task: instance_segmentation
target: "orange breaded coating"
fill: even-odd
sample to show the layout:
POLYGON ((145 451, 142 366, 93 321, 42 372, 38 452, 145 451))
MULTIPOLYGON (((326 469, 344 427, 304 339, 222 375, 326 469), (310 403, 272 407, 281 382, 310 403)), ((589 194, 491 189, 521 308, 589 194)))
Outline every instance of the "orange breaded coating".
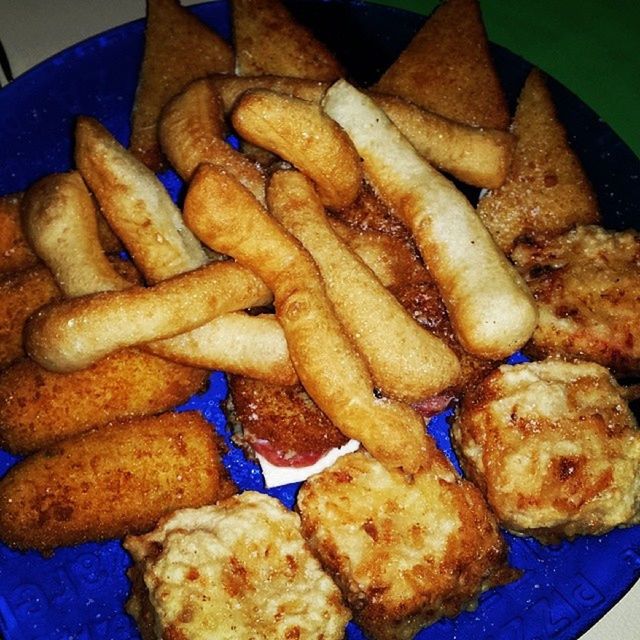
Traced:
POLYGON ((150 168, 157 171, 162 167, 163 159, 158 141, 157 126, 162 108, 191 81, 213 73, 230 73, 233 69, 233 52, 229 45, 188 10, 182 7, 178 0, 148 0, 144 55, 132 115, 132 131, 130 145, 132 153, 150 168))
POLYGON ((466 395, 459 409, 453 429, 454 442, 466 473, 482 490, 502 525, 516 533, 533 536, 545 543, 586 534, 602 535, 615 527, 640 523, 640 435, 635 418, 624 399, 622 390, 606 369, 594 363, 572 363, 554 359, 539 362, 500 367, 466 395))
POLYGON ((410 484, 400 473, 382 466, 366 453, 361 451, 342 457, 329 469, 310 478, 301 488, 297 500, 297 509, 301 516, 303 534, 327 570, 339 586, 357 621, 371 640, 409 640, 423 627, 443 616, 453 616, 471 605, 485 589, 510 581, 517 575, 506 563, 506 546, 500 535, 496 521, 476 488, 458 476, 434 445, 431 455, 431 467, 416 474, 410 484))
POLYGON ((506 129, 509 124, 510 116, 504 94, 490 54, 487 37, 478 0, 445 0, 430 17, 398 58, 379 80, 374 88, 382 92, 397 95, 428 109, 453 119, 473 126, 506 129))
POLYGON ((229 493, 229 483, 222 468, 218 441, 211 426, 196 412, 165 414, 112 424, 108 427, 72 438, 34 454, 15 465, 0 482, 0 539, 10 547, 46 551, 91 540, 102 540, 150 530, 162 516, 180 508, 210 504, 229 493))
POLYGON ((20 217, 20 209, 23 193, 0 196, 0 274, 8 273, 37 265, 38 259, 27 241, 21 226, 20 217))
POLYGON ((537 242, 564 232, 577 225, 595 223, 599 220, 598 206, 592 188, 579 160, 568 144, 564 127, 558 120, 553 102, 542 73, 534 69, 528 77, 520 96, 512 128, 517 140, 510 169, 504 184, 481 198, 477 208, 478 214, 498 244, 506 253, 510 253, 516 243, 520 240, 537 242))

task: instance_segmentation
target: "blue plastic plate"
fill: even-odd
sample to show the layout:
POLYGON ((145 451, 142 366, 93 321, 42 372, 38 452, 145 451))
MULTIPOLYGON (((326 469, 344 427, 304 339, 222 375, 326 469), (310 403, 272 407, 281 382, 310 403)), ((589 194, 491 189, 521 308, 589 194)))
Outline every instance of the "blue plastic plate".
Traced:
MULTIPOLYGON (((129 136, 129 118, 143 46, 143 21, 139 21, 109 31, 70 48, 28 72, 0 92, 0 194, 21 191, 42 175, 71 168, 73 122, 78 114, 95 116, 124 144, 129 136)), ((476 611, 437 623, 419 634, 420 640, 498 640, 574 640, 619 600, 640 576, 640 526, 596 538, 588 537, 551 547, 507 535, 512 564, 525 572, 519 581, 484 594, 476 611)), ((18 553, 0 545, 0 631, 6 640, 128 640, 140 638, 135 626, 122 609, 130 587, 124 573, 130 560, 118 541, 60 549, 47 559, 36 553, 18 553)), ((377 5, 353 2, 307 2, 296 5, 302 20, 313 26, 344 62, 355 81, 371 82, 394 58, 425 19, 421 16, 377 5)), ((552 82, 551 87, 564 123, 597 191, 608 227, 632 226, 640 197, 639 160, 591 110, 562 87, 552 82)), ((191 399, 183 408, 198 409, 229 442, 230 450, 225 462, 241 488, 264 490, 260 472, 229 441, 220 404, 227 392, 223 374, 213 373, 208 391, 191 399)), ((506 50, 494 46, 496 62, 510 100, 514 102, 530 65, 506 50)), ((226 38, 230 34, 227 4, 219 2, 197 6, 194 11, 226 38)), ((430 430, 451 456, 446 413, 431 421, 430 430)), ((269 492, 290 506, 295 499, 296 485, 269 492)), ((0 476, 17 460, 0 451, 0 476)), ((180 186, 174 175, 165 175, 167 185, 177 194, 180 186)), ((353 624, 348 629, 349 640, 363 637, 353 624)))

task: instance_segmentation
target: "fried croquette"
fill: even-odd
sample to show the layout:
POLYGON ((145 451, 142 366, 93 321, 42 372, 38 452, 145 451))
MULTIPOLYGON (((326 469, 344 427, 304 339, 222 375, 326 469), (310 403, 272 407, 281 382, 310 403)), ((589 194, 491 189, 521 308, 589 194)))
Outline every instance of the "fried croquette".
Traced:
POLYGON ((615 232, 591 225, 576 228, 541 245, 519 244, 514 251, 512 257, 532 292, 539 310, 539 322, 525 351, 537 359, 553 355, 597 362, 611 369, 617 375, 637 375, 640 371, 640 326, 637 321, 640 314, 640 234, 633 230, 615 232))
POLYGON ((501 367, 465 396, 457 414, 453 430, 454 442, 466 473, 482 490, 502 525, 515 533, 534 536, 543 542, 552 542, 585 534, 604 534, 616 526, 640 523, 640 436, 635 418, 624 399, 620 387, 606 369, 594 363, 574 363, 553 359, 540 362, 501 367))
POLYGON ((385 468, 364 451, 343 456, 329 469, 312 477, 301 488, 296 502, 301 518, 303 534, 329 573, 340 587, 358 622, 370 639, 409 640, 423 627, 443 616, 452 616, 473 604, 477 596, 487 588, 510 581, 517 575, 506 563, 506 546, 500 535, 495 518, 488 509, 479 491, 470 483, 461 479, 434 445, 431 468, 416 474, 410 484, 400 473, 385 468))
POLYGON ((211 506, 194 509, 184 509, 163 520, 155 530, 143 536, 126 538, 124 545, 136 561, 130 574, 133 578, 134 590, 126 608, 144 631, 145 640, 160 638, 190 640, 251 638, 255 640, 291 639, 320 640, 342 640, 350 616, 336 586, 324 572, 302 537, 298 515, 286 509, 274 498, 255 492, 248 491, 211 506))
POLYGON ((22 228, 20 218, 20 209, 23 193, 8 194, 0 197, 0 274, 8 273, 29 268, 35 266, 39 260, 27 241, 22 228))
POLYGON ((15 454, 27 454, 48 446, 62 439, 120 419, 159 413, 177 406, 202 389, 206 382, 208 374, 206 370, 178 364, 131 348, 108 357, 88 368, 77 372, 63 374, 47 371, 29 359, 18 361, 0 374, 0 446, 15 454))
POLYGON ((220 462, 220 444, 211 426, 196 412, 170 413, 111 424, 107 427, 68 439, 34 454, 15 465, 0 482, 0 540, 12 548, 49 551, 61 546, 108 539, 150 530, 162 516, 180 508, 210 504, 233 490, 220 462))

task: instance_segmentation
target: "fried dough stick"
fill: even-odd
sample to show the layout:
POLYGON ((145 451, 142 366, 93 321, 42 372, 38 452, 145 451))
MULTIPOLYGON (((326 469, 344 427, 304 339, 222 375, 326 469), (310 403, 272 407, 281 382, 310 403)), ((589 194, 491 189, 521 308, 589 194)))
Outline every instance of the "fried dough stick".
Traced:
MULTIPOLYGON (((327 298, 317 267, 309 255, 268 213, 249 192, 232 177, 211 166, 203 165, 194 176, 186 198, 184 212, 187 223, 206 245, 230 255, 256 272, 274 293, 276 314, 285 332, 293 364, 304 387, 315 402, 343 433, 358 440, 385 465, 413 473, 426 463, 427 441, 423 422, 416 413, 407 406, 394 401, 375 399, 373 392, 373 384, 363 360, 342 329, 327 298)), ((268 188, 267 199, 271 206, 278 207, 283 197, 288 203, 289 197, 276 177, 268 188)))
POLYGON ((537 315, 533 300, 522 279, 495 244, 468 201, 447 179, 426 163, 372 100, 344 81, 338 81, 328 91, 323 101, 324 108, 349 134, 364 161, 365 175, 381 196, 410 228, 423 257, 436 281, 461 344, 472 354, 491 359, 506 357, 527 342, 536 325, 537 315))
POLYGON ((324 281, 327 295, 340 321, 366 361, 376 384, 385 395, 411 402, 431 396, 454 384, 460 372, 457 358, 444 343, 418 324, 380 282, 373 273, 334 233, 316 193, 307 179, 298 172, 289 171, 276 173, 272 179, 278 198, 272 201, 271 213, 309 252, 317 264, 324 281))

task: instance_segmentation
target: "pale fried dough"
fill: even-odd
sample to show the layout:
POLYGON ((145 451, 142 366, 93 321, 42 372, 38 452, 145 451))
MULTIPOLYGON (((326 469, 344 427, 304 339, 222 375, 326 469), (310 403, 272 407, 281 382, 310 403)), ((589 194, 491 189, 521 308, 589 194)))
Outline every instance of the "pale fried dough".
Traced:
POLYGON ((196 268, 206 263, 208 259, 202 247, 185 226, 179 210, 155 175, 115 140, 103 126, 92 118, 82 117, 77 121, 75 157, 76 163, 86 183, 96 197, 107 220, 128 250, 137 266, 149 282, 157 282, 173 275, 177 272, 196 268), (153 254, 153 260, 145 260, 148 254, 153 254))
POLYGON ((134 349, 127 349, 103 359, 94 365, 81 371, 61 374, 47 371, 29 359, 19 361, 0 374, 0 442, 2 447, 15 454, 28 454, 65 438, 106 424, 114 420, 159 413, 179 405, 201 389, 206 382, 208 371, 180 365, 134 349))
POLYGON ((364 161, 365 174, 383 199, 391 205, 393 210, 411 229, 423 257, 439 288, 448 310, 453 326, 462 345, 473 354, 495 359, 507 356, 525 343, 535 328, 537 317, 535 305, 522 279, 495 244, 466 199, 449 181, 425 162, 373 101, 344 81, 338 81, 328 91, 323 101, 324 108, 349 134, 364 161))
POLYGON ((325 285, 326 292, 338 318, 366 361, 376 384, 385 395, 411 402, 430 396, 454 384, 459 376, 459 365, 456 357, 446 345, 419 325, 384 287, 372 272, 334 233, 313 187, 302 174, 292 171, 274 174, 279 196, 272 204, 271 212, 293 236, 299 240, 315 260, 325 285))
MULTIPOLYGON (((426 436, 421 418, 407 406, 390 400, 377 400, 373 394, 373 385, 363 360, 344 333, 327 298, 317 268, 309 255, 260 205, 256 199, 232 177, 211 166, 202 165, 192 182, 185 201, 185 218, 190 227, 208 246, 231 255, 258 273, 274 293, 276 312, 287 338, 292 361, 302 383, 311 397, 343 433, 358 440, 386 465, 403 469, 407 473, 413 473, 423 465, 426 448, 426 436)), ((276 180, 268 189, 267 200, 274 207, 282 194, 276 180)))
POLYGON ((132 115, 132 131, 130 145, 133 154, 156 172, 162 165, 162 156, 157 137, 157 126, 160 113, 165 104, 191 81, 215 72, 231 72, 233 68, 233 53, 231 47, 190 12, 182 7, 178 0, 148 0, 144 53, 132 115))
POLYGON ((358 154, 349 138, 335 122, 323 113, 318 104, 270 91, 256 89, 243 94, 233 109, 231 120, 236 131, 245 139, 258 146, 266 149, 292 164, 313 181, 325 206, 339 209, 352 203, 359 192, 362 180, 362 168, 358 154))
POLYGON ((492 61, 478 0, 445 0, 427 20, 405 49, 374 86, 376 90, 399 96, 435 112, 469 125, 499 129, 507 129, 510 121, 510 115, 500 82, 492 61))
POLYGON ((25 194, 22 204, 22 217, 26 236, 39 257, 47 264, 59 286, 67 297, 72 297, 102 291, 123 289, 133 284, 117 272, 107 258, 99 241, 95 204, 80 175, 76 171, 65 174, 54 174, 41 179, 32 185, 25 194))
POLYGON ((553 101, 541 71, 533 70, 528 77, 521 93, 512 128, 517 140, 512 162, 505 184, 481 198, 477 208, 478 214, 502 250, 509 254, 518 241, 539 242, 558 235, 577 225, 597 223, 600 217, 594 192, 577 157, 569 145, 564 127, 558 119, 553 101))
POLYGON ((259 200, 264 201, 265 180, 259 168, 246 157, 231 147, 224 138, 225 131, 224 114, 220 96, 211 82, 207 79, 201 79, 190 84, 163 109, 159 127, 159 137, 162 148, 171 164, 185 181, 189 181, 199 164, 207 162, 223 167, 237 177, 259 200))
POLYGON ((34 315, 25 329, 25 346, 30 356, 45 368, 61 372, 78 370, 117 350, 158 339, 174 336, 202 325, 222 313, 271 303, 272 295, 263 282, 246 269, 232 262, 217 262, 147 288, 138 286, 115 292, 105 292, 64 301, 41 310, 34 315))
POLYGON ((281 76, 307 78, 332 81, 344 75, 342 67, 325 46, 304 26, 295 19, 280 0, 232 0, 233 35, 235 52, 235 71, 238 76, 271 74, 281 76))

